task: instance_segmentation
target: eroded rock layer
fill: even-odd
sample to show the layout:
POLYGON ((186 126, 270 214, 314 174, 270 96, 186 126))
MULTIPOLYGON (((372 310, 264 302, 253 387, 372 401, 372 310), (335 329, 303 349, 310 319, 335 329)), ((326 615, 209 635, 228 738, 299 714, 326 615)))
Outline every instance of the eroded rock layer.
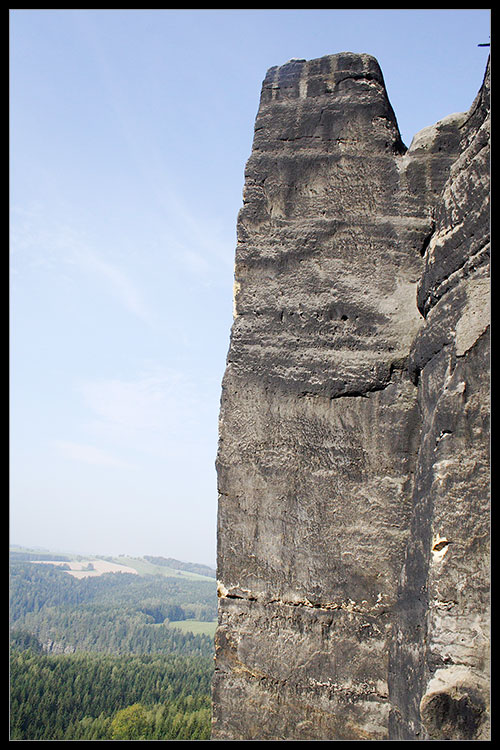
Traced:
POLYGON ((222 392, 217 466, 219 489, 218 546, 219 612, 213 692, 213 740, 445 738, 448 724, 474 740, 484 733, 487 719, 488 527, 488 204, 488 79, 468 114, 453 115, 416 135, 409 150, 403 146, 378 63, 372 56, 344 53, 310 61, 296 60, 269 70, 263 84, 238 227, 235 269, 234 320, 222 392), (468 701, 471 707, 460 731, 451 716, 468 701))

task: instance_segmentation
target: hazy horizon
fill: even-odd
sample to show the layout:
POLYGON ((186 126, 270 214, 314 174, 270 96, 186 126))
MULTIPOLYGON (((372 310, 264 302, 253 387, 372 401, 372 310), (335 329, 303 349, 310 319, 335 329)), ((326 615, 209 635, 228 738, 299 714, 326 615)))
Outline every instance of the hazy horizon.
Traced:
POLYGON ((166 555, 161 556, 157 555, 149 555, 149 553, 144 553, 144 555, 128 555, 127 553, 111 554, 103 550, 96 553, 91 553, 86 550, 64 549, 43 547, 39 545, 25 545, 10 541, 9 549, 14 550, 27 551, 42 554, 48 554, 72 556, 86 558, 109 558, 118 559, 116 558, 142 559, 147 556, 156 557, 163 557, 166 559, 171 559, 181 563, 191 563, 196 565, 205 566, 216 571, 216 563, 211 564, 196 560, 192 560, 185 558, 176 558, 166 555))

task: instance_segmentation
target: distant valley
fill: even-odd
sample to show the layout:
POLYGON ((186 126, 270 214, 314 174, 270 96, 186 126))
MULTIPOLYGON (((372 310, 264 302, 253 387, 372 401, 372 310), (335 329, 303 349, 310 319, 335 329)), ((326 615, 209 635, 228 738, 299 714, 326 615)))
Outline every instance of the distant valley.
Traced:
POLYGON ((208 566, 159 556, 130 557, 79 555, 12 546, 10 550, 11 733, 11 739, 45 740, 88 739, 210 739, 210 684, 213 671, 214 637, 217 619, 216 571, 208 566), (75 690, 75 684, 85 685, 85 690, 75 690))

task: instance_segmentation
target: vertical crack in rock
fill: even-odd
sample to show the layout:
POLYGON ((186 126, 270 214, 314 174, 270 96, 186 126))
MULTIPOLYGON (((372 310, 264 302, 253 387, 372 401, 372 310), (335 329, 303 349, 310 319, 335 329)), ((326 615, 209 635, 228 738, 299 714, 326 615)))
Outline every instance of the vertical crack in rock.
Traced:
POLYGON ((219 492, 218 531, 219 618, 213 688, 213 740, 359 740, 444 738, 459 704, 467 701, 466 735, 485 733, 487 706, 481 679, 469 695, 467 686, 485 670, 486 636, 488 462, 485 451, 488 436, 486 272, 488 176, 486 126, 488 108, 485 83, 469 114, 453 115, 416 135, 409 149, 404 146, 377 61, 371 55, 343 53, 309 61, 297 59, 270 69, 264 79, 237 230, 233 326, 222 390, 217 468, 219 492), (452 663, 471 672, 442 678, 446 698, 435 698, 433 677, 452 663), (475 609, 467 604, 470 584, 475 586, 475 609))
POLYGON ((481 90, 460 127, 459 150, 436 204, 434 232, 428 246, 417 299, 426 319, 413 344, 409 362, 411 372, 418 372, 418 396, 422 424, 413 491, 410 535, 401 576, 399 595, 400 604, 391 643, 390 677, 393 708, 389 726, 390 736, 395 739, 485 740, 489 738, 489 516, 490 512, 489 469, 489 164, 489 64, 481 90))

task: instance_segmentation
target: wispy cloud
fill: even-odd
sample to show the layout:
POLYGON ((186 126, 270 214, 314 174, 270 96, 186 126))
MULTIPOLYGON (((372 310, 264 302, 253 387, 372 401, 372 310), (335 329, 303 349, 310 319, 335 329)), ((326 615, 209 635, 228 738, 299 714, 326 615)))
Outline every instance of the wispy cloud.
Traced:
MULTIPOLYGON (((165 144, 164 138, 140 107, 132 107, 128 82, 116 64, 100 24, 92 14, 80 14, 73 15, 78 32, 87 45, 88 53, 99 72, 99 84, 106 93, 106 102, 113 115, 113 121, 125 150, 130 172, 137 184, 146 186, 147 203, 142 206, 148 217, 150 235, 153 243, 159 236, 162 247, 171 261, 206 284, 217 281, 222 273, 232 274, 235 238, 232 222, 229 231, 210 210, 201 211, 203 204, 193 202, 192 190, 180 189, 170 153, 171 146, 165 144)), ((233 284, 230 278, 228 289, 233 284)), ((145 225, 142 231, 149 231, 145 225)))
POLYGON ((81 382, 78 387, 88 411, 89 417, 86 427, 96 443, 114 446, 115 452, 169 456, 186 454, 186 446, 197 443, 200 439, 206 406, 201 396, 181 374, 167 368, 159 368, 128 379, 103 379, 81 382))
POLYGON ((95 466, 104 466, 116 468, 131 468, 131 465, 119 459, 94 445, 85 444, 63 440, 56 440, 54 444, 59 454, 65 458, 74 461, 95 466))
MULTIPOLYGON (((11 272, 18 277, 22 276, 23 271, 45 271, 53 274, 68 275, 81 281, 82 272, 95 282, 100 284, 103 294, 114 300, 129 312, 151 327, 155 321, 155 316, 143 293, 124 264, 112 261, 87 238, 66 223, 58 221, 52 217, 49 207, 39 204, 23 210, 13 207, 12 212, 11 253, 11 272)), ((123 257, 125 261, 127 256, 124 252, 123 257)))
POLYGON ((171 394, 171 384, 166 380, 147 376, 136 380, 103 379, 80 384, 80 389, 87 405, 94 416, 111 427, 123 432, 156 431, 163 428, 163 420, 171 394))
POLYGON ((102 280, 107 286, 109 293, 115 298, 131 313, 149 325, 153 325, 154 319, 153 314, 140 291, 127 274, 117 265, 106 260, 91 250, 78 247, 73 249, 73 259, 80 267, 102 280))

